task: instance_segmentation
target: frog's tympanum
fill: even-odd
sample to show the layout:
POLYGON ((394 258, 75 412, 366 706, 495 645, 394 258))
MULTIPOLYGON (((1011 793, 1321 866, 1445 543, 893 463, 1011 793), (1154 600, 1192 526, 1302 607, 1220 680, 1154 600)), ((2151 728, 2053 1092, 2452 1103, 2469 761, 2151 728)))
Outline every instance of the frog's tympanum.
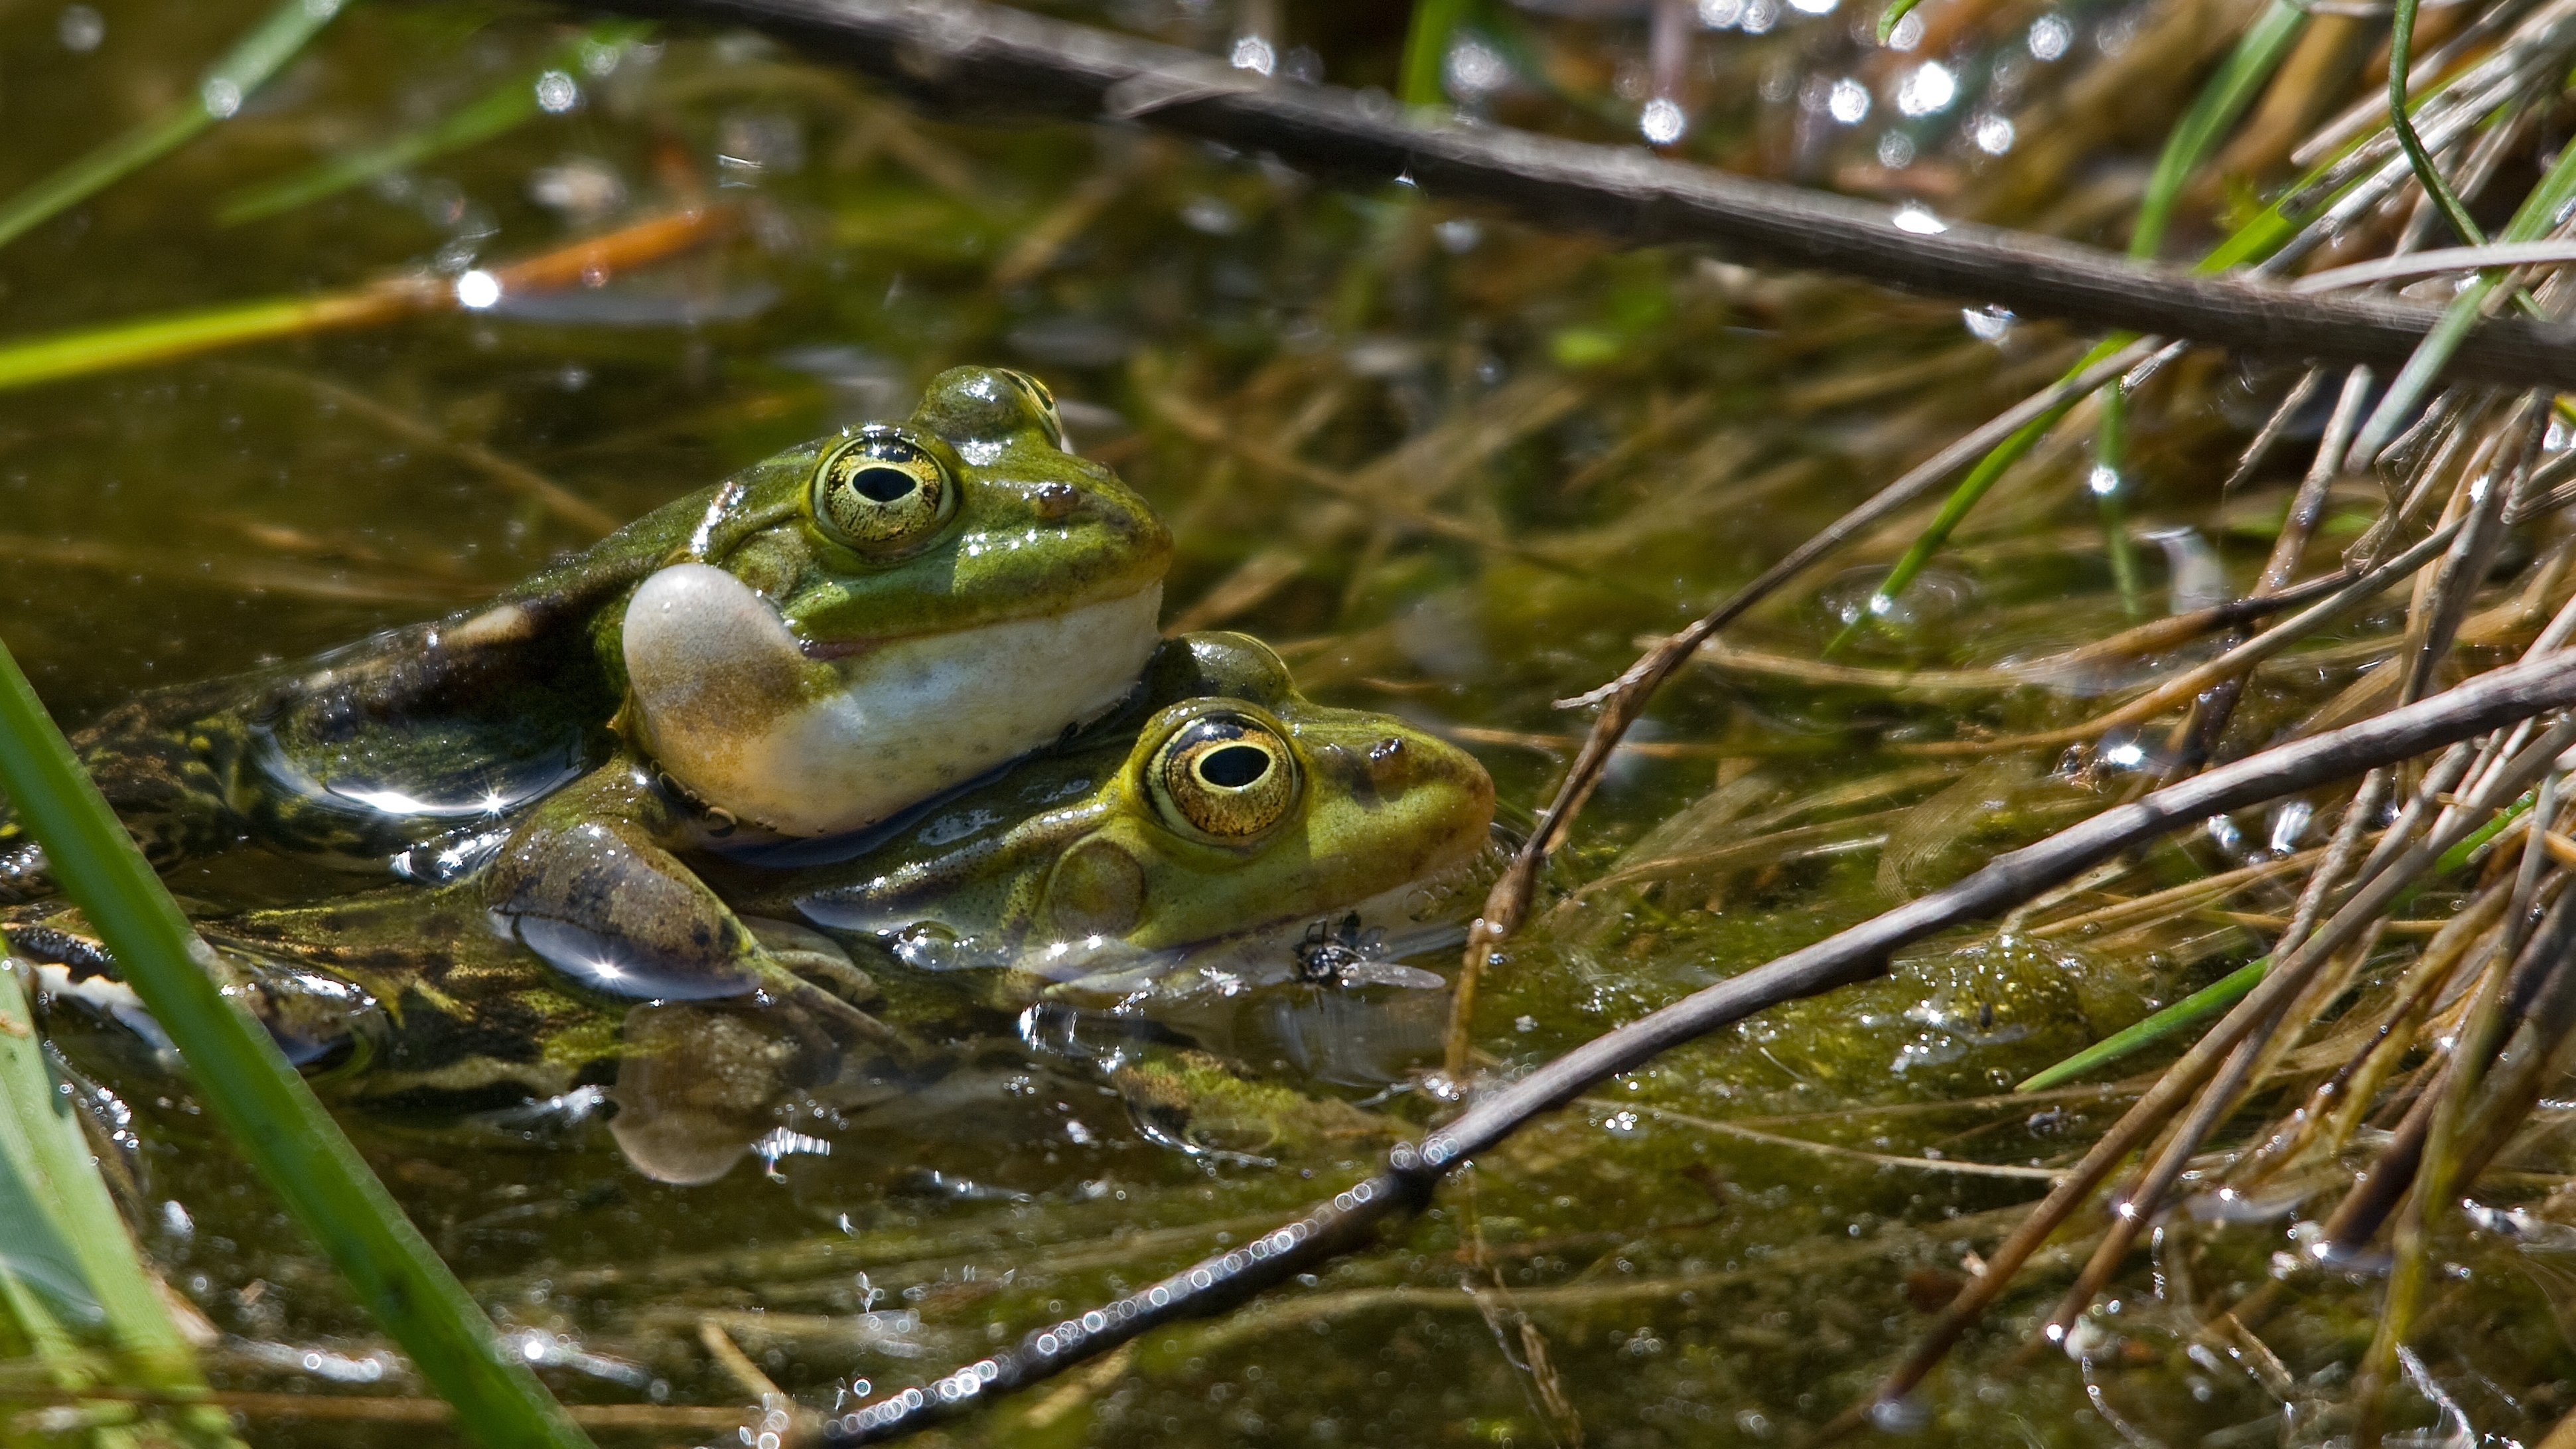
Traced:
MULTIPOLYGON (((1428 885, 1485 854, 1494 790, 1474 759, 1397 719, 1305 702, 1269 649, 1242 635, 1205 634, 1165 642, 1143 673, 1144 688, 1112 717, 860 840, 802 848, 845 852, 839 861, 778 868, 692 855, 771 957, 816 986, 781 1000, 632 1002, 596 976, 571 976, 532 957, 486 909, 480 882, 374 893, 323 906, 246 913, 204 925, 224 973, 293 1055, 350 1098, 484 1105, 614 1083, 613 1133, 640 1171, 681 1183, 720 1177, 775 1120, 775 1104, 795 1087, 920 1060, 966 1014, 1022 1006, 1053 979, 1114 965, 1131 985, 1156 968, 1191 970, 1213 942, 1262 936, 1284 975, 1297 975, 1313 925, 1375 910, 1433 910, 1457 903, 1428 885), (859 1011, 883 989, 883 1020, 859 1011)), ((74 981, 112 971, 75 914, 30 912, 8 925, 18 955, 61 966, 74 981)))
MULTIPOLYGON (((936 378, 908 422, 861 427, 779 455, 707 491, 669 504, 481 609, 368 640, 307 666, 152 694, 110 715, 77 741, 85 762, 158 864, 247 841, 380 861, 405 845, 519 812, 480 884, 487 904, 529 946, 591 987, 638 998, 709 999, 794 989, 770 954, 671 852, 696 836, 819 837, 860 829, 996 767, 1120 703, 1152 650, 1169 533, 1110 471, 1066 452, 1053 400, 1035 380, 998 368, 956 368, 936 378)), ((33 896, 44 881, 40 854, 0 823, 0 898, 33 896)))

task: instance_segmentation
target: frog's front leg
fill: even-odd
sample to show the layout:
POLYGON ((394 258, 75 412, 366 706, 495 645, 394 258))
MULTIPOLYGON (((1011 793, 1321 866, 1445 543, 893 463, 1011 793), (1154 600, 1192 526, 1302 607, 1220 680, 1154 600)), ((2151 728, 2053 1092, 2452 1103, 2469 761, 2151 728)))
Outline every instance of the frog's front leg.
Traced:
POLYGON ((549 798, 516 830, 482 877, 485 904, 522 944, 585 987, 624 998, 669 1001, 720 1000, 762 993, 799 1003, 859 1040, 899 1049, 899 1038, 873 1017, 793 971, 663 843, 679 832, 679 810, 652 784, 642 763, 626 756, 549 798))

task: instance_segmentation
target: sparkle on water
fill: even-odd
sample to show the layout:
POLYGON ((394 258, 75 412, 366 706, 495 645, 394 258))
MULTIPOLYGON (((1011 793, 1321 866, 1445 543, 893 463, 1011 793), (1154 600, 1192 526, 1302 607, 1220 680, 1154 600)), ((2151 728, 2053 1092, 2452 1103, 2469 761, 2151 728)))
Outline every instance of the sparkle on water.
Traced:
POLYGON ((1956 77, 1948 67, 1936 61, 1927 61, 1907 74, 1898 87, 1895 103, 1900 112, 1909 117, 1927 116, 1946 109, 1958 95, 1956 77))

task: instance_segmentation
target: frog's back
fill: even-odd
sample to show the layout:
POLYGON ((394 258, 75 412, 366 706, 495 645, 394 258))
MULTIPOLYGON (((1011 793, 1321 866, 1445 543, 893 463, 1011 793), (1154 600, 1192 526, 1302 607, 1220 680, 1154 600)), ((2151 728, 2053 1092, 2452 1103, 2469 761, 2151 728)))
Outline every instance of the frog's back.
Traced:
MULTIPOLYGON (((718 490, 711 487, 673 502, 491 601, 445 618, 385 631, 313 659, 148 691, 75 734, 74 749, 157 867, 217 851, 246 839, 315 855, 375 858, 530 803, 606 758, 621 684, 603 658, 594 623, 688 537, 718 490)), ((0 801, 0 901, 34 899, 51 886, 40 852, 0 801)))

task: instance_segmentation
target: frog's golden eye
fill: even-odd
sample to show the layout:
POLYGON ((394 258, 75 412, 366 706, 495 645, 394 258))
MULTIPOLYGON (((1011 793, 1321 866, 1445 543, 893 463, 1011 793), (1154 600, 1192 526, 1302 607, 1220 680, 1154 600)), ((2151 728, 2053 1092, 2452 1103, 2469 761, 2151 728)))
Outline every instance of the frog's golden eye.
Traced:
POLYGON ((995 369, 1024 393, 1035 409, 1051 444, 1061 450, 1066 448, 1066 437, 1059 408, 1047 386, 1033 376, 1010 369, 995 369))
POLYGON ((893 429, 870 429, 828 453, 815 471, 809 500, 815 524, 831 540, 874 557, 900 556, 924 545, 955 515, 959 502, 957 482, 941 458, 893 429))
POLYGON ((1300 791, 1299 773, 1288 743, 1269 726, 1244 714, 1221 712, 1198 717, 1173 734, 1157 752, 1146 778, 1157 808, 1176 830, 1220 843, 1243 843, 1258 837, 1286 818, 1300 791))

